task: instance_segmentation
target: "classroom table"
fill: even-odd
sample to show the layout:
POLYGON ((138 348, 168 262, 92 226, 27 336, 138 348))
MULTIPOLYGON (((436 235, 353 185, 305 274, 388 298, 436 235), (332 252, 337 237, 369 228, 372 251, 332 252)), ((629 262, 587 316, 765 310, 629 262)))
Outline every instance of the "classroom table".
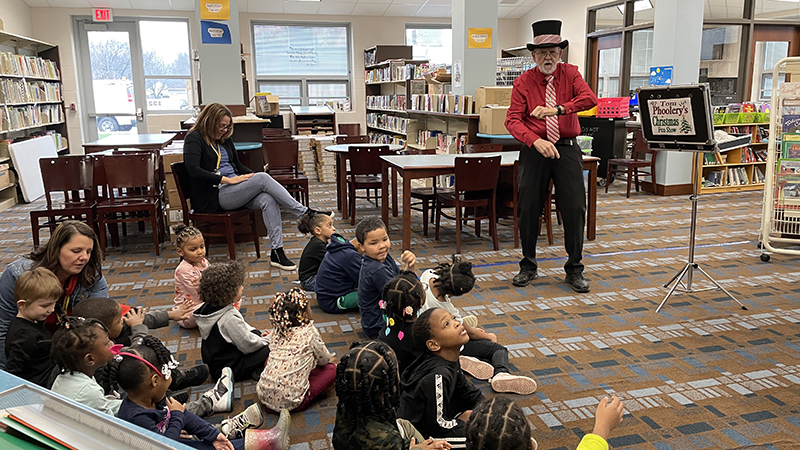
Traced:
MULTIPOLYGON (((381 157, 383 178, 382 195, 382 218, 385 224, 389 225, 388 202, 388 174, 390 168, 403 177, 402 225, 403 229, 403 250, 410 250, 411 232, 411 196, 411 179, 430 178, 435 176, 452 174, 454 170, 456 157, 485 157, 492 154, 488 153, 464 155, 460 154, 412 155, 390 155, 381 157)), ((589 171, 587 218, 587 240, 594 240, 596 236, 596 208, 597 186, 596 182, 590 182, 597 177, 597 162, 601 159, 593 156, 583 156, 583 169, 589 171)), ((501 152, 501 167, 511 167, 519 156, 519 151, 501 152)))
MULTIPOLYGON (((325 147, 325 151, 331 152, 336 154, 336 169, 337 207, 342 213, 342 219, 349 219, 348 198, 346 188, 346 167, 349 147, 371 147, 388 145, 390 150, 395 151, 403 150, 404 145, 393 144, 356 143, 358 144, 344 144, 330 145, 325 147)), ((393 207, 394 215, 397 216, 397 182, 393 183, 393 207)))
POLYGON ((128 148, 148 150, 161 150, 170 144, 175 138, 176 134, 121 134, 106 137, 98 140, 83 144, 84 150, 86 154, 123 148, 128 148))

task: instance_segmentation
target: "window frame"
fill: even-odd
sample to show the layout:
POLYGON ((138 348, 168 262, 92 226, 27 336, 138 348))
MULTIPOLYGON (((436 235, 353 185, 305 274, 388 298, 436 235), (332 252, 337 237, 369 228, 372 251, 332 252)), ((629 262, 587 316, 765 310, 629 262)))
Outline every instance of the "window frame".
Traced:
POLYGON ((142 59, 142 69, 143 81, 145 86, 144 97, 144 108, 145 114, 184 114, 192 112, 197 96, 197 86, 192 58, 192 30, 189 18, 181 17, 140 17, 134 19, 136 32, 139 36, 140 55, 142 59), (187 29, 187 37, 189 64, 189 75, 147 75, 144 65, 144 49, 142 48, 141 29, 141 22, 181 22, 186 23, 187 29), (184 110, 180 109, 150 109, 147 103, 147 79, 165 80, 169 79, 188 80, 191 88, 188 92, 188 108, 184 110))
MULTIPOLYGON (((273 83, 300 84, 301 102, 300 106, 313 106, 317 103, 310 104, 308 84, 331 82, 332 83, 345 82, 347 95, 345 99, 349 99, 352 106, 353 102, 353 39, 351 23, 333 22, 307 22, 263 20, 251 20, 250 24, 252 57, 251 66, 255 87, 258 93, 260 83, 273 83), (342 27, 346 28, 347 44, 347 75, 315 75, 293 76, 271 75, 258 75, 256 59, 255 26, 277 26, 315 28, 335 28, 342 27)), ((280 102, 280 110, 289 111, 289 104, 280 102)), ((289 97, 293 100, 298 97, 289 97)), ((279 95, 279 101, 283 99, 279 95)))
MULTIPOLYGON (((448 23, 406 23, 405 25, 403 39, 404 37, 404 44, 408 46, 412 46, 412 50, 414 45, 408 44, 407 39, 409 29, 447 29, 451 30, 452 35, 452 24, 448 23)), ((451 67, 452 65, 452 55, 451 57, 451 62, 446 66, 451 67)), ((412 51, 412 58, 413 56, 413 49, 412 51)), ((451 45, 451 51, 452 49, 452 44, 451 45)))

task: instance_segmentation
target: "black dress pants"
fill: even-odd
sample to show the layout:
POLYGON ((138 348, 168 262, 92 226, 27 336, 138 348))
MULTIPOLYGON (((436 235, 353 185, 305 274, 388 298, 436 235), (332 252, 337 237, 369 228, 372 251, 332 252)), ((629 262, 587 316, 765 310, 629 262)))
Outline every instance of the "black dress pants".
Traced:
POLYGON ((574 138, 562 139, 554 144, 560 155, 559 159, 546 158, 534 148, 523 146, 520 152, 519 182, 519 212, 523 257, 519 264, 521 269, 533 271, 537 270, 536 249, 540 217, 547 197, 550 179, 554 183, 557 205, 563 220, 565 249, 569 257, 564 267, 567 274, 583 273, 582 255, 586 208, 586 196, 583 178, 582 152, 574 138))

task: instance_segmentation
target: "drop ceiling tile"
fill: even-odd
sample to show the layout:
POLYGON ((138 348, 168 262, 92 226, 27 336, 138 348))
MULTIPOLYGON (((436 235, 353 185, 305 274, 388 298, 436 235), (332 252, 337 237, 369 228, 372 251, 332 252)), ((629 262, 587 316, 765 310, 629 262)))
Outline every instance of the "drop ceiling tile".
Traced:
POLYGON ((131 0, 132 5, 133 9, 144 10, 172 10, 172 6, 169 1, 161 0, 131 0))
POLYGON ((51 7, 81 7, 85 8, 87 7, 91 7, 87 0, 47 0, 51 7))
POLYGON ((524 6, 533 7, 537 6, 542 3, 543 0, 526 0, 521 4, 524 6))
POLYGON ((255 13, 282 13, 283 11, 285 2, 283 0, 271 1, 266 1, 262 0, 260 1, 252 1, 248 2, 248 11, 255 13))
POLYGON ((359 2, 355 7, 352 13, 353 15, 382 16, 390 6, 387 4, 363 3, 359 2))
POLYGON ((394 0, 393 4, 395 5, 402 4, 412 4, 421 5, 425 4, 428 0, 394 0))
POLYGON ((46 0, 24 0, 26 4, 30 7, 48 7, 50 6, 47 2, 46 0))
POLYGON ((359 3, 378 4, 390 4, 395 0, 360 0, 359 3))
POLYGON ((323 1, 320 5, 319 14, 338 15, 350 15, 355 7, 356 3, 349 3, 329 2, 323 1))
POLYGON ((498 18, 507 18, 508 15, 516 9, 516 7, 514 6, 498 6, 498 18))
POLYGON ((514 7, 519 5, 523 0, 498 0, 498 5, 501 7, 510 7, 508 6, 514 7))
POLYGON ((415 16, 420 9, 421 9, 421 5, 417 4, 391 4, 385 14, 387 16, 406 16, 411 17, 415 16))
POLYGON ((305 14, 314 15, 319 13, 320 2, 302 1, 287 1, 284 5, 284 13, 291 14, 305 14))
POLYGON ((452 7, 452 0, 428 0, 425 4, 426 6, 437 5, 446 5, 452 7))
POLYGON ((92 7, 107 8, 132 9, 131 4, 129 0, 88 0, 92 7))
POLYGON ((523 17, 530 12, 534 8, 528 7, 523 6, 521 7, 517 7, 514 11, 509 14, 508 14, 507 18, 514 19, 522 18, 523 17))
POLYGON ((451 10, 451 6, 443 5, 433 5, 425 4, 416 15, 418 17, 449 17, 451 10))
MULTIPOLYGON (((169 0, 172 6, 172 10, 189 11, 195 11, 195 0, 169 0)), ((130 1, 136 1, 132 0, 130 1)))

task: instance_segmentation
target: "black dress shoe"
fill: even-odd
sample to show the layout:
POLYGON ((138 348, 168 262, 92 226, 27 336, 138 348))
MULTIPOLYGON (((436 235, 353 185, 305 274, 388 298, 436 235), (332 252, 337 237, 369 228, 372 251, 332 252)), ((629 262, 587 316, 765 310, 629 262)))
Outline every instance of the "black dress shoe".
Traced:
POLYGON ((172 391, 168 391, 166 396, 172 398, 182 404, 186 404, 187 403, 189 399, 189 395, 188 391, 184 390, 183 391, 177 392, 172 391))
POLYGON ((521 270, 518 274, 513 277, 512 282, 513 286, 522 287, 527 286, 532 281, 538 278, 538 274, 536 270, 521 270))
POLYGON ((334 212, 330 211, 319 211, 314 209, 308 208, 305 212, 304 214, 312 216, 320 214, 330 216, 332 219, 334 216, 334 212))
POLYGON ((582 273, 577 273, 575 274, 567 274, 565 279, 566 283, 570 285, 573 290, 580 293, 586 293, 590 291, 590 287, 588 282, 584 278, 582 273))
POLYGON ((170 388, 175 391, 178 391, 192 387, 204 385, 210 374, 208 365, 203 364, 184 371, 177 369, 172 370, 172 374, 173 380, 170 388))

